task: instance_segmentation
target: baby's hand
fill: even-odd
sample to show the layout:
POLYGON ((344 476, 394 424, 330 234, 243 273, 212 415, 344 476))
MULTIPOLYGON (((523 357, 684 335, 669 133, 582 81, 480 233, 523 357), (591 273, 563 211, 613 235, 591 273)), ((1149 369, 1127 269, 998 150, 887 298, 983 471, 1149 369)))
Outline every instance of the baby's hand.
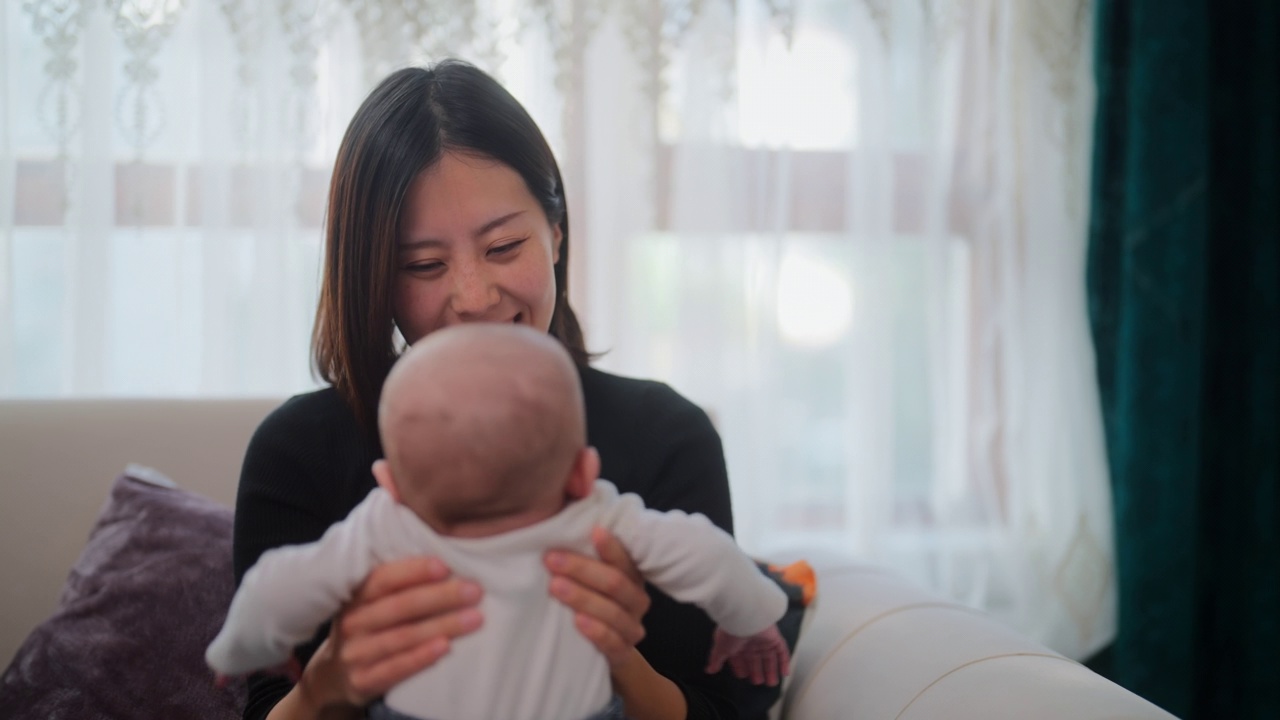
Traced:
POLYGON ((716 629, 706 671, 713 674, 719 671, 727 661, 736 678, 749 679, 756 685, 765 684, 776 687, 782 678, 789 674, 789 652, 785 642, 775 625, 750 637, 733 636, 720 629, 716 629))

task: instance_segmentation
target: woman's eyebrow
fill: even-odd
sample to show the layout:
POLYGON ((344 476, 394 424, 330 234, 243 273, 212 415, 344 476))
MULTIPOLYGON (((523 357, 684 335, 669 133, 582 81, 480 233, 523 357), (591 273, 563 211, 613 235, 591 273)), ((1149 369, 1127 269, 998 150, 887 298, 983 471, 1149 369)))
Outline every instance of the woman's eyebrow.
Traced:
POLYGON ((436 239, 421 239, 415 240, 404 241, 397 244, 397 249, 402 250, 411 250, 423 248, 428 248, 441 247, 447 244, 444 241, 436 239))
POLYGON ((473 234, 474 237, 481 237, 525 212, 525 210, 521 209, 502 215, 487 222, 478 228, 473 234))
MULTIPOLYGON (((524 209, 504 214, 486 222, 473 232, 473 237, 479 238, 526 212, 524 209)), ((407 250, 444 246, 448 244, 445 241, 433 238, 421 238, 398 243, 398 249, 407 250)))

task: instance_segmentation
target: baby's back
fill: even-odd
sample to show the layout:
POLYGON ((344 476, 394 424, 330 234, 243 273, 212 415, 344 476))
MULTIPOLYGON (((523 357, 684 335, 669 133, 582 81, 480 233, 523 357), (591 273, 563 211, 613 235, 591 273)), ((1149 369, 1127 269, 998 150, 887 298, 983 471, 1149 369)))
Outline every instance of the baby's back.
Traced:
POLYGON ((494 718, 537 720, 586 718, 606 706, 612 694, 607 664, 602 654, 575 628, 573 612, 548 594, 550 577, 542 561, 545 550, 553 547, 593 554, 589 540, 590 525, 580 512, 562 514, 531 527, 487 538, 442 538, 429 531, 406 508, 401 507, 408 516, 389 530, 396 555, 435 554, 458 576, 476 581, 485 591, 479 607, 485 622, 477 632, 454 640, 448 653, 433 666, 398 685, 385 697, 388 705, 399 712, 432 720, 488 720, 494 718), (422 548, 425 536, 437 547, 422 548))

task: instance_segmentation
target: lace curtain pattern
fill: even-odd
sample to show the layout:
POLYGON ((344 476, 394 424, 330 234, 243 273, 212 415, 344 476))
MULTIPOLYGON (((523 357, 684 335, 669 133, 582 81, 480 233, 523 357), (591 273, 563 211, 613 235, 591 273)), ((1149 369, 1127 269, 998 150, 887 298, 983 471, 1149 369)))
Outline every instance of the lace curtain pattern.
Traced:
POLYGON ((948 595, 991 611, 1064 653, 1083 658, 1114 634, 1110 502, 1084 296, 1083 267, 1092 99, 1090 3, 1074 0, 25 0, 0 6, 0 396, 285 395, 315 386, 307 365, 327 176, 345 124, 371 86, 394 67, 459 55, 494 73, 525 103, 551 140, 564 169, 574 225, 572 294, 602 368, 667 381, 711 412, 725 440, 741 542, 755 553, 822 546, 889 564, 948 595))

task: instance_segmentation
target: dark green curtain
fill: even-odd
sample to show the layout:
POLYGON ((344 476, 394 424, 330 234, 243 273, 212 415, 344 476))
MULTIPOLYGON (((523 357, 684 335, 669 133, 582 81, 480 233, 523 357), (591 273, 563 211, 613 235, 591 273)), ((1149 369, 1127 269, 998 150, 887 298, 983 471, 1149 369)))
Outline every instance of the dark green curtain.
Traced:
POLYGON ((1117 639, 1091 666, 1182 718, 1280 718, 1280 433, 1277 376, 1280 372, 1280 151, 1280 2, 1273 0, 1097 0, 1095 73, 1098 85, 1088 275, 1090 306, 1114 495, 1119 611, 1117 639))

